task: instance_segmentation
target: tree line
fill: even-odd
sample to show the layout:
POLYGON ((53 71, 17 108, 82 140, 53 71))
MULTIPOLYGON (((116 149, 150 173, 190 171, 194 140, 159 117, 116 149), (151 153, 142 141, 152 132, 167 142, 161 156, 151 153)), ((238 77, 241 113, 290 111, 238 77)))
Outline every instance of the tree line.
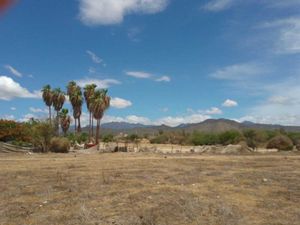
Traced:
POLYGON ((68 98, 71 104, 73 113, 73 117, 75 122, 74 132, 79 134, 81 131, 81 122, 82 108, 85 101, 86 105, 89 115, 89 142, 93 141, 94 131, 94 118, 96 121, 96 126, 95 143, 98 144, 99 142, 100 128, 100 122, 104 115, 105 111, 109 108, 110 104, 110 96, 108 96, 108 89, 97 89, 97 84, 88 84, 83 88, 83 92, 79 85, 77 85, 75 81, 70 81, 66 87, 67 91, 66 93, 59 88, 52 89, 50 85, 45 85, 42 90, 42 97, 45 104, 49 110, 49 123, 54 126, 58 136, 60 126, 65 135, 68 131, 71 123, 71 116, 68 115, 69 111, 63 107, 68 95, 68 98), (55 121, 52 121, 52 107, 56 112, 55 121))

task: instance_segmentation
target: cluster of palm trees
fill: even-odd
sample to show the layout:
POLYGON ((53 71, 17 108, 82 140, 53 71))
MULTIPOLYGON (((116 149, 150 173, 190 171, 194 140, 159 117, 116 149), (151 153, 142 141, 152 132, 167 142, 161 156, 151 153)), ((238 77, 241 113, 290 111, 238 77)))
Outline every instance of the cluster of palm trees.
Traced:
POLYGON ((96 135, 95 139, 97 145, 99 142, 100 126, 100 122, 105 112, 110 106, 110 98, 107 93, 108 91, 105 89, 96 89, 98 85, 92 84, 87 84, 84 88, 84 92, 82 93, 81 87, 77 85, 75 81, 70 81, 67 86, 67 94, 62 91, 59 88, 52 90, 50 85, 46 85, 42 90, 42 96, 44 101, 46 105, 49 109, 49 121, 52 125, 52 118, 51 111, 52 105, 56 112, 56 117, 54 122, 57 134, 59 134, 59 124, 66 135, 71 123, 71 118, 68 114, 68 110, 62 108, 66 100, 66 95, 69 97, 69 100, 72 106, 74 120, 75 122, 75 133, 81 133, 81 123, 80 118, 82 114, 82 107, 85 100, 89 114, 89 141, 91 141, 91 137, 94 136, 93 122, 95 118, 96 122, 97 120, 96 135))

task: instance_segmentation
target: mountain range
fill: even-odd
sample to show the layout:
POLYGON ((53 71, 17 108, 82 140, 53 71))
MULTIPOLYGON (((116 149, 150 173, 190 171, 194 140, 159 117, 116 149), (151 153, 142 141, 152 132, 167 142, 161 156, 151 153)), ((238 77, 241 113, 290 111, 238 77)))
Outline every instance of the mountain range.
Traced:
MULTIPOLYGON (((196 131, 217 133, 226 131, 231 130, 255 129, 266 130, 274 130, 283 129, 290 132, 300 132, 300 126, 284 126, 280 125, 264 124, 254 123, 247 121, 241 123, 233 120, 225 119, 209 119, 202 122, 193 124, 181 124, 176 127, 172 127, 165 125, 154 126, 150 125, 137 124, 122 122, 117 122, 105 123, 101 125, 101 133, 110 133, 115 134, 122 133, 133 134, 131 133, 142 134, 155 134, 161 131, 182 131, 191 132, 196 131)), ((82 131, 88 131, 88 127, 84 127, 82 131)))

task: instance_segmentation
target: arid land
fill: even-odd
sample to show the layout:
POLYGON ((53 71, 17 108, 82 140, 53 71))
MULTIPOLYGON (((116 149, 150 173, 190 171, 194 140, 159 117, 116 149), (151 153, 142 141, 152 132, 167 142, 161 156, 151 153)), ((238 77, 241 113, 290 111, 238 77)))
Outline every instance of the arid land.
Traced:
POLYGON ((248 225, 262 224, 267 225, 298 225, 300 220, 300 155, 293 152, 264 154, 228 155, 171 154, 133 153, 104 153, 92 152, 88 154, 79 153, 59 154, 0 154, 0 225, 56 225, 61 224, 70 225, 83 224, 94 225, 98 224, 133 225, 183 225, 187 224, 196 225, 204 224, 221 225, 233 225, 237 224, 248 225))

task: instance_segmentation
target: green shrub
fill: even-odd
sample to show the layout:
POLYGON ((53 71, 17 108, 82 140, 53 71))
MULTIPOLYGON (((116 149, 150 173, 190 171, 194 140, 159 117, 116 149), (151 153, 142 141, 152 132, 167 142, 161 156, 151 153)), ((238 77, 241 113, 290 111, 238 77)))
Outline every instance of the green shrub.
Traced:
POLYGON ((194 132, 191 136, 189 142, 193 144, 194 145, 214 145, 219 143, 219 139, 217 134, 207 133, 194 132))
POLYGON ((240 132, 236 131, 232 130, 234 131, 227 131, 222 133, 218 135, 219 139, 219 144, 226 145, 232 144, 236 144, 240 142, 242 140, 242 136, 240 132))
POLYGON ((274 148, 285 151, 292 150, 293 148, 293 144, 292 140, 288 137, 283 135, 277 135, 268 142, 267 147, 268 149, 272 149, 274 148))
POLYGON ((54 136, 55 132, 54 127, 48 122, 39 122, 35 124, 34 124, 31 129, 32 142, 35 147, 39 149, 37 150, 43 150, 41 151, 46 152, 49 150, 51 138, 54 136))
POLYGON ((107 135, 103 135, 102 140, 102 141, 106 143, 111 142, 114 140, 114 136, 111 134, 105 134, 107 135))
POLYGON ((75 144, 76 142, 80 144, 83 143, 87 142, 88 138, 88 134, 84 132, 79 134, 78 133, 74 134, 75 133, 69 133, 67 136, 67 137, 72 144, 75 144))
POLYGON ((50 145, 50 149, 52 152, 59 153, 68 153, 70 148, 70 142, 67 138, 59 137, 55 137, 51 139, 50 145))

